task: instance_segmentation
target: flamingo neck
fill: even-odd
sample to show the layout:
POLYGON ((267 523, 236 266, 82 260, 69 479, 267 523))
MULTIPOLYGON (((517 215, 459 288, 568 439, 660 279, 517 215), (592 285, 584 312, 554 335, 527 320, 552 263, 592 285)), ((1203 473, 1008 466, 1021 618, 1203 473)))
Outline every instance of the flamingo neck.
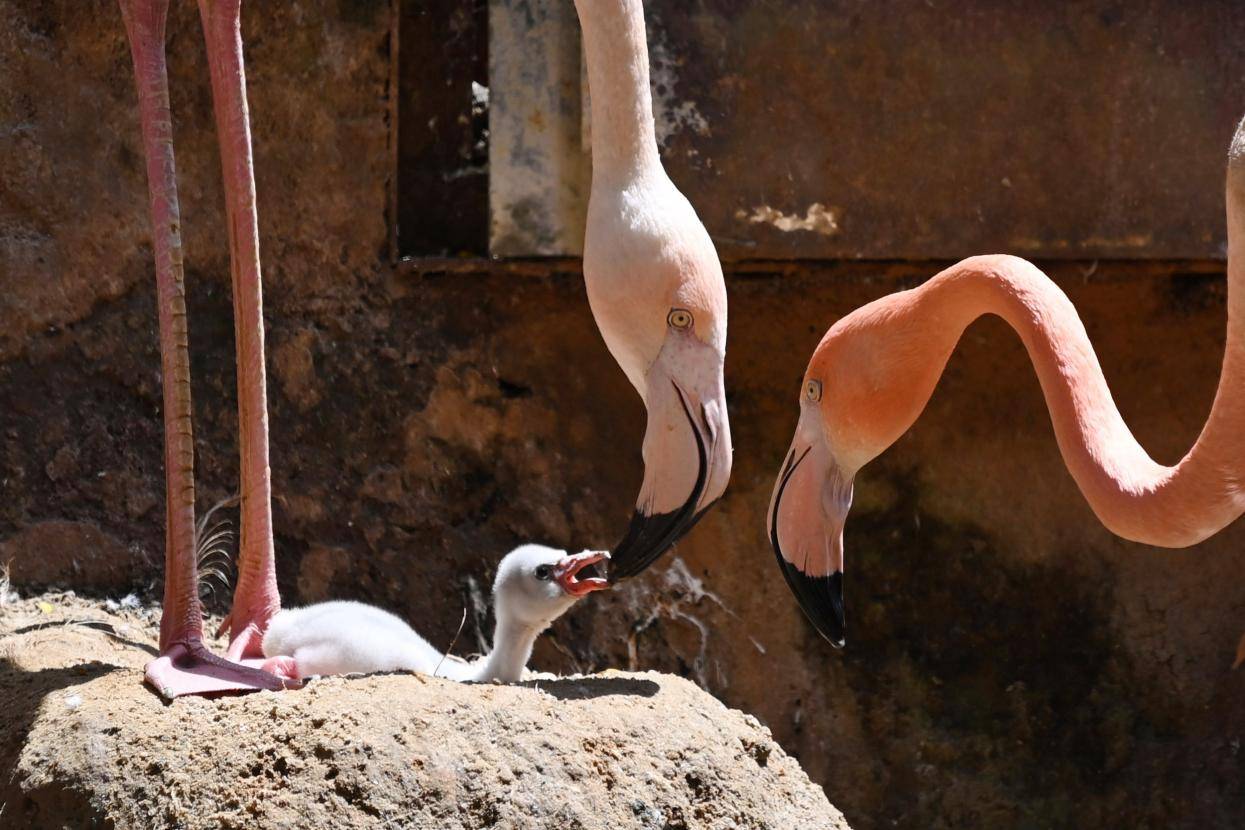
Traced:
POLYGON ((504 614, 499 606, 497 627, 495 628, 492 651, 473 666, 473 675, 470 679, 478 682, 495 681, 510 683, 519 681, 531 655, 536 639, 545 626, 525 624, 504 614))
MULTIPOLYGON (((1118 411, 1085 328, 1067 296, 1035 266, 1015 257, 983 257, 967 260, 945 271, 915 291, 910 303, 922 322, 913 332, 933 344, 927 354, 942 356, 932 371, 934 383, 962 331, 976 318, 991 313, 1003 318, 1019 334, 1038 376, 1064 462, 1098 517, 1112 532, 1130 540, 1167 547, 1185 547, 1209 537, 1245 511, 1245 387, 1239 382, 1245 366, 1245 338, 1241 255, 1230 253, 1227 345, 1219 388, 1209 417, 1196 443, 1180 462, 1170 468, 1154 461, 1135 439, 1118 411)), ((1230 249, 1240 244, 1245 203, 1230 187, 1228 205, 1230 249)))
POLYGON ((1245 122, 1243 122, 1233 143, 1227 177, 1226 202, 1228 249, 1227 277, 1228 283, 1228 326, 1225 353, 1225 370, 1221 377, 1221 392, 1223 379, 1228 377, 1227 364, 1230 359, 1235 369, 1245 357, 1245 332, 1241 331, 1245 323, 1245 249, 1245 190, 1245 122))
POLYGON ((594 187, 603 183, 621 183, 661 169, 656 141, 650 85, 646 33, 641 0, 574 0, 581 24, 591 100, 591 138, 594 187))

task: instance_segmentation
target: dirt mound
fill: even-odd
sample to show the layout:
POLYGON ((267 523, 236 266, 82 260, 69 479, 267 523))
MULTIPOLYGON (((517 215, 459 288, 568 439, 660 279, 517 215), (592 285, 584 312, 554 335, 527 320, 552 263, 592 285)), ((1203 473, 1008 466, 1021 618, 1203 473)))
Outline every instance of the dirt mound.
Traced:
POLYGON ((521 685, 464 685, 408 674, 319 679, 300 692, 262 693, 211 700, 188 698, 167 705, 141 683, 141 667, 154 651, 155 615, 135 602, 105 605, 60 594, 3 603, 0 625, 0 822, 6 827, 108 826, 157 828, 378 827, 449 828, 847 828, 842 816, 755 719, 725 706, 686 680, 668 675, 612 672, 568 679, 537 678, 521 685))

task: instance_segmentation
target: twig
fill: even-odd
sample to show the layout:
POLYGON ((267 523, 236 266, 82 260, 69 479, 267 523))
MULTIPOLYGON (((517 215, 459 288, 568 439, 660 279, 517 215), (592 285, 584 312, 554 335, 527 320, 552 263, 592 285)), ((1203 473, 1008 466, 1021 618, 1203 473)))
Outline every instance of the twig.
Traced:
POLYGON ((459 627, 446 650, 442 655, 441 659, 434 670, 433 675, 434 677, 438 676, 439 671, 442 665, 453 649, 464 627, 468 609, 464 606, 459 627))

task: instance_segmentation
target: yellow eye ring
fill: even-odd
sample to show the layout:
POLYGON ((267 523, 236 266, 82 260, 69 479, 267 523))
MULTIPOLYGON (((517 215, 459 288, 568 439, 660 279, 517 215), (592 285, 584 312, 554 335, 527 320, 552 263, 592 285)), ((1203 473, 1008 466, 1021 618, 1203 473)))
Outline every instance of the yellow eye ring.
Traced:
POLYGON ((812 402, 817 402, 821 400, 822 394, 822 384, 819 380, 811 379, 806 382, 805 389, 805 397, 812 402))
POLYGON ((668 325, 674 328, 682 330, 690 328, 694 321, 692 313, 686 309, 680 308, 672 308, 669 313, 667 319, 668 325))

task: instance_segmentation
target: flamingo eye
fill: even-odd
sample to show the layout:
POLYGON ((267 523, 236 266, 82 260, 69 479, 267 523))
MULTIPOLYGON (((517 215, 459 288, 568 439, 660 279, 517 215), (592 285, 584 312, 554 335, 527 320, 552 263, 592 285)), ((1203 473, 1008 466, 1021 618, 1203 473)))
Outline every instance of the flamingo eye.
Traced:
POLYGON ((538 580, 547 581, 553 578, 553 566, 546 564, 537 567, 533 573, 538 580))
POLYGON ((805 388, 805 397, 812 402, 817 402, 821 400, 822 394, 822 383, 818 380, 814 379, 807 381, 805 388))
POLYGON ((672 308, 669 313, 667 319, 668 325, 674 328, 682 330, 690 328, 694 321, 692 313, 686 309, 680 308, 672 308))

